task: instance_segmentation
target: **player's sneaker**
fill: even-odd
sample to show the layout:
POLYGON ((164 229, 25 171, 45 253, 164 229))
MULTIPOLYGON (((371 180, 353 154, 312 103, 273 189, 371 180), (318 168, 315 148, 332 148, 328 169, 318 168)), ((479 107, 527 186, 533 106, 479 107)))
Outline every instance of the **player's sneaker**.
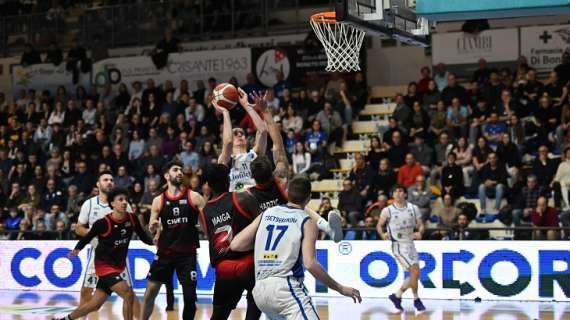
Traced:
POLYGON ((414 307, 416 308, 417 312, 421 313, 425 311, 426 309, 422 302, 419 298, 418 298, 414 300, 414 307))
POLYGON ((336 243, 340 242, 343 238, 342 223, 342 219, 340 213, 337 209, 334 209, 329 212, 328 217, 328 221, 330 229, 330 236, 335 243, 336 243))
POLYGON ((403 310, 403 308, 401 304, 402 300, 401 298, 396 297, 396 295, 395 294, 391 294, 388 298, 389 298, 392 303, 393 303, 395 308, 399 310, 401 313, 403 310))

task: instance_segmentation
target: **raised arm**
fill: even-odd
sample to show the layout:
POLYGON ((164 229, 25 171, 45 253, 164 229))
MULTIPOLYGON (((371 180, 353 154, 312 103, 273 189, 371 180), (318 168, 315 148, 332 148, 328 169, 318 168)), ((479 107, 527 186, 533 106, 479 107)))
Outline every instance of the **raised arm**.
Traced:
POLYGON ((273 148, 274 162, 276 166, 274 173, 277 177, 283 178, 287 177, 289 168, 289 164, 284 145, 283 139, 281 133, 274 120, 271 110, 267 108, 266 99, 265 95, 262 97, 255 93, 253 95, 255 102, 256 109, 262 111, 265 123, 267 124, 268 130, 269 135, 273 142, 273 148))
POLYGON ((222 150, 220 154, 218 159, 218 163, 228 165, 231 156, 233 143, 232 128, 231 120, 229 112, 227 109, 219 106, 212 100, 212 104, 218 113, 221 113, 223 117, 222 147, 222 150))
POLYGON ((253 150, 258 154, 264 154, 266 150, 267 140, 267 125, 259 115, 252 105, 249 104, 247 94, 240 88, 238 88, 239 93, 240 97, 240 103, 249 115, 251 118, 256 128, 256 137, 255 144, 253 150))

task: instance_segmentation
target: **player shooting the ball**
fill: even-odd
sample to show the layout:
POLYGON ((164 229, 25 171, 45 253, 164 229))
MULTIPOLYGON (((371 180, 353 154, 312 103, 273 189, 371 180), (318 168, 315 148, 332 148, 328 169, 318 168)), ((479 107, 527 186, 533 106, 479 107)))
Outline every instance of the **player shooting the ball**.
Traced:
POLYGON ((258 95, 254 95, 256 104, 250 104, 246 93, 239 87, 239 101, 242 106, 250 116, 256 128, 255 146, 250 151, 248 148, 248 142, 245 131, 239 127, 232 129, 232 125, 229 110, 219 105, 216 99, 212 99, 212 104, 218 112, 223 115, 223 119, 222 150, 218 159, 218 163, 226 165, 230 168, 230 192, 237 191, 242 191, 256 184, 251 174, 250 165, 252 161, 256 158, 258 154, 265 154, 267 142, 267 125, 255 110, 255 105, 264 99, 258 95))

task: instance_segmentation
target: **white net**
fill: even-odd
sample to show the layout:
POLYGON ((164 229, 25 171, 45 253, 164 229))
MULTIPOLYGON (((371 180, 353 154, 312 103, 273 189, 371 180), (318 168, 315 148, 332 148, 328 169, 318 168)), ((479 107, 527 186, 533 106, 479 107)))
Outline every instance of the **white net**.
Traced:
POLYGON ((330 19, 324 18, 316 18, 310 20, 311 25, 318 38, 324 46, 327 57, 327 66, 325 70, 329 72, 337 71, 342 72, 360 71, 359 62, 359 53, 366 32, 350 24, 340 22, 330 23, 330 19))

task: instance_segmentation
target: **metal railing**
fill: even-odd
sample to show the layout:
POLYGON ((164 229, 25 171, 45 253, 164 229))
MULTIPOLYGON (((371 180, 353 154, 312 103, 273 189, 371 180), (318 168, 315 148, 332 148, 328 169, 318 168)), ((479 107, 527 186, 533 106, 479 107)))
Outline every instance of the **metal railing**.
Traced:
POLYGON ((334 0, 226 0, 222 1, 208 0, 182 1, 145 1, 141 3, 90 8, 70 8, 57 14, 50 12, 16 16, 0 17, 0 52, 6 56, 22 53, 25 43, 32 43, 38 52, 46 50, 52 41, 57 42, 61 49, 65 49, 73 38, 77 37, 82 45, 89 47, 95 35, 102 36, 104 43, 110 48, 133 46, 154 45, 161 39, 166 28, 174 30, 175 36, 184 42, 193 41, 279 34, 291 34, 309 30, 308 23, 301 11, 308 8, 331 8, 334 0))

